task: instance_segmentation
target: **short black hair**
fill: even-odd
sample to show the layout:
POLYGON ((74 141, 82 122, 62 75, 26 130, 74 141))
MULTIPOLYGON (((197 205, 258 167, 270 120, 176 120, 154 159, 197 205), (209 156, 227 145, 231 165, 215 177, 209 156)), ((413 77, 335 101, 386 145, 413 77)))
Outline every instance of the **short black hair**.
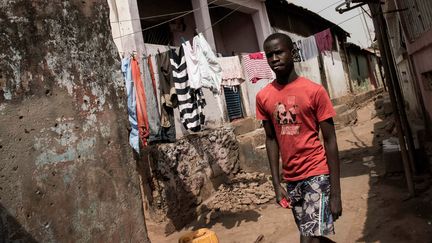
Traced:
POLYGON ((285 43, 290 50, 294 49, 293 48, 293 44, 292 40, 287 34, 281 33, 274 33, 270 35, 264 40, 264 46, 267 42, 278 39, 285 43))

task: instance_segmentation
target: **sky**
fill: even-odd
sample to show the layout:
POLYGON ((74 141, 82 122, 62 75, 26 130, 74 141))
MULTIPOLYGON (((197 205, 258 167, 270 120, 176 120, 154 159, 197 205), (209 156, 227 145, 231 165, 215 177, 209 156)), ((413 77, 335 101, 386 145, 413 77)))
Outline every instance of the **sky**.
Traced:
MULTIPOLYGON (((364 48, 369 47, 371 43, 363 17, 363 14, 361 14, 361 8, 357 8, 341 14, 335 11, 335 7, 344 2, 344 0, 288 0, 288 2, 301 6, 320 15, 326 19, 331 21, 336 24, 340 23, 352 17, 352 19, 345 22, 339 25, 352 36, 347 40, 364 48), (357 18, 353 16, 358 15, 357 18), (333 5, 330 7, 328 6, 333 5)), ((372 39, 375 37, 374 32, 373 23, 369 16, 365 14, 366 21, 369 28, 372 39)), ((365 4, 364 7, 369 13, 369 10, 365 4)))

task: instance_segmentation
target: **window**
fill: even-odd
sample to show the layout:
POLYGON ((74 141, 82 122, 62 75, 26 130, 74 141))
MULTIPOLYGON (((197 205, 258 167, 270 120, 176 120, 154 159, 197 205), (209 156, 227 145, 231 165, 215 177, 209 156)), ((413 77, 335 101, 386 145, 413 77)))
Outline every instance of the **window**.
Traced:
POLYGON ((238 86, 234 86, 230 87, 224 87, 224 93, 226 104, 228 115, 229 121, 232 121, 236 119, 243 118, 243 112, 241 98, 240 91, 240 87, 238 86))

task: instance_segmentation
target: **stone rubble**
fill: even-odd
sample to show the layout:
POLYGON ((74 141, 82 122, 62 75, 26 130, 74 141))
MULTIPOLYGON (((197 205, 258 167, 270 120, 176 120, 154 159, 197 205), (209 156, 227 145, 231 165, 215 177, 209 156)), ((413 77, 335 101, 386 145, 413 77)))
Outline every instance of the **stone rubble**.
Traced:
MULTIPOLYGON (((206 204, 209 209, 213 211, 230 212, 239 212, 254 209, 263 204, 267 203, 275 197, 275 196, 270 176, 266 175, 263 173, 247 173, 241 172, 228 182, 220 185, 214 196, 207 201, 206 204)), ((212 213, 210 217, 215 217, 212 213)))

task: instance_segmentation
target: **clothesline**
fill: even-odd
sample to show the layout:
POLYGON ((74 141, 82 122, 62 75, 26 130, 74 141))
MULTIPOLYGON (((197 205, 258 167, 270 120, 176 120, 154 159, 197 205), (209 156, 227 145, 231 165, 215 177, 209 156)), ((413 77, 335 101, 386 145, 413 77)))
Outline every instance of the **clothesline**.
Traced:
MULTIPOLYGON (((125 35, 123 35, 116 37, 112 38, 114 39, 123 38, 121 37, 127 36, 141 32, 144 32, 148 30, 162 25, 172 21, 179 18, 183 17, 202 8, 203 7, 200 7, 193 10, 191 10, 185 13, 173 18, 154 25, 143 29, 140 31, 133 32, 125 35)), ((244 6, 239 6, 221 18, 210 26, 204 29, 202 32, 204 32, 213 27, 235 12, 239 10, 239 9, 244 6)), ((208 4, 211 4, 219 0, 215 0, 208 4)), ((248 1, 252 1, 250 0, 245 0, 248 1)))
MULTIPOLYGON (((195 9, 189 11, 185 13, 170 19, 154 25, 143 29, 139 31, 137 31, 124 35, 123 35, 116 37, 112 38, 114 39, 123 38, 121 37, 132 35, 137 33, 144 32, 148 30, 162 25, 185 16, 196 11, 197 11, 203 7, 204 6, 202 6, 195 9)), ((207 6, 214 3, 219 0, 215 0, 206 5, 207 6)))
MULTIPOLYGON (((140 20, 154 19, 157 18, 170 16, 174 15, 188 13, 192 13, 190 12, 195 10, 193 9, 191 10, 180 11, 176 12, 163 14, 146 17, 139 18, 126 20, 112 21, 109 23, 118 23, 131 21, 140 20)), ((227 6, 239 4, 237 3, 225 3, 227 4, 223 4, 207 7, 210 9, 218 8, 227 6)), ((243 3, 244 3, 252 1, 253 0, 244 0, 240 2, 243 3)), ((213 3, 209 3, 208 5, 212 4, 213 3)))

